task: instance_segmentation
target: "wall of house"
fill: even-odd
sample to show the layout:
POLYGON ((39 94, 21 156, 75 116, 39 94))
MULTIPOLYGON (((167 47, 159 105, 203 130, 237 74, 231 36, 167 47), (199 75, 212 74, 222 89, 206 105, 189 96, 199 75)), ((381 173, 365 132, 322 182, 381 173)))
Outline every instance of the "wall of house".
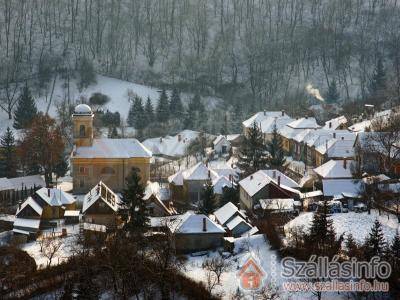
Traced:
POLYGON ((118 222, 118 217, 115 211, 110 208, 105 202, 100 199, 99 199, 86 210, 83 217, 85 222, 90 223, 102 225, 109 227, 115 226, 118 222))
POLYGON ((170 182, 169 187, 171 194, 171 200, 173 200, 175 202, 183 203, 184 201, 184 187, 182 186, 178 186, 170 182))
POLYGON ((206 182, 205 180, 185 180, 183 185, 184 191, 184 199, 191 203, 201 200, 202 196, 203 188, 206 182))
POLYGON ((243 222, 242 221, 241 223, 234 228, 233 227, 232 233, 233 237, 238 237, 242 235, 244 233, 251 229, 251 226, 243 222))
POLYGON ((228 153, 231 147, 231 144, 227 141, 228 140, 222 139, 218 144, 214 146, 214 149, 216 153, 223 153, 223 147, 225 146, 225 151, 224 153, 228 153))
POLYGON ((63 217, 64 211, 60 206, 55 206, 45 205, 43 208, 42 217, 40 218, 44 220, 53 219, 59 219, 63 217))
POLYGON ((73 189, 74 193, 86 193, 101 180, 102 181, 115 192, 120 192, 124 187, 126 178, 133 167, 140 169, 141 183, 145 183, 149 180, 150 172, 150 158, 111 159, 102 158, 88 159, 72 158, 73 176, 73 189))
POLYGON ((182 252, 184 253, 200 251, 204 250, 213 249, 222 246, 224 233, 199 233, 197 234, 175 234, 174 243, 175 247, 178 252, 182 252))

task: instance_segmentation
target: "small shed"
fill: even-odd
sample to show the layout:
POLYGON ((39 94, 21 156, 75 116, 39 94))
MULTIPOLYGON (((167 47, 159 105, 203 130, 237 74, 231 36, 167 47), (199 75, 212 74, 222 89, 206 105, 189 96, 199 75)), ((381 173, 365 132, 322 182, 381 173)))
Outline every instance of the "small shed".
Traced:
POLYGON ((66 210, 64 213, 65 224, 75 224, 79 223, 80 210, 66 210))

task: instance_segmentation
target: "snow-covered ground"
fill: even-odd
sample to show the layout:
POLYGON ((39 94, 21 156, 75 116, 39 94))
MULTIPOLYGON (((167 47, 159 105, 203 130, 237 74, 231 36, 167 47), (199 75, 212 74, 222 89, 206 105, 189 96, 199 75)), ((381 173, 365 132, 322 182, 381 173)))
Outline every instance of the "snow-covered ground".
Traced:
MULTIPOLYGON (((73 251, 79 247, 76 242, 79 231, 79 224, 73 225, 66 225, 55 229, 56 235, 61 233, 62 228, 66 228, 67 232, 67 236, 61 238, 63 244, 55 254, 52 260, 51 265, 56 265, 66 260, 75 253, 73 251)), ((49 260, 43 254, 40 250, 40 245, 38 241, 33 241, 22 245, 20 248, 28 253, 32 257, 34 258, 38 268, 43 268, 47 266, 49 260)), ((50 234, 53 230, 45 230, 44 233, 46 235, 50 234)))
MULTIPOLYGON (((344 233, 346 235, 351 233, 358 243, 363 243, 368 235, 375 220, 378 219, 382 225, 382 228, 386 238, 387 242, 391 242, 396 233, 399 228, 399 224, 395 215, 391 214, 383 213, 380 216, 378 210, 372 210, 370 215, 366 212, 360 213, 351 212, 347 213, 336 213, 331 215, 330 217, 333 221, 333 225, 335 229, 337 236, 339 236, 344 233)), ((313 212, 307 212, 300 215, 285 225, 285 232, 289 232, 291 228, 303 228, 303 230, 307 231, 313 219, 313 212)))

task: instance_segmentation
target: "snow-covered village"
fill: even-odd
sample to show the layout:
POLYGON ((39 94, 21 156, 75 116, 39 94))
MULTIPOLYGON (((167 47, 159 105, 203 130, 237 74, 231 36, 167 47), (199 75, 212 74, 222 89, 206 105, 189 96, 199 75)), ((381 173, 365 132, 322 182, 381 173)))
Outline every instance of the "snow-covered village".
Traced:
POLYGON ((400 299, 400 3, 393 0, 272 0, 268 1, 214 0, 70 0, 48 1, 0 0, 0 299, 269 299, 400 299))

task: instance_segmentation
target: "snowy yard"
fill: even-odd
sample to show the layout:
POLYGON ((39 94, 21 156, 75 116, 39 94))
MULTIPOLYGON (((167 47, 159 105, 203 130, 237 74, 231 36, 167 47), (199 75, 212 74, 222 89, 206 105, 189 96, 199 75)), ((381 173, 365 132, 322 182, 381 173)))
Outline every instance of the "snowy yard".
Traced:
MULTIPOLYGON (((61 232, 62 228, 66 228, 67 232, 67 237, 61 237, 62 245, 52 258, 51 265, 56 265, 66 260, 73 255, 74 251, 78 246, 76 242, 79 231, 79 224, 73 225, 68 225, 61 227, 55 229, 56 234, 61 232)), ((38 269, 45 268, 47 265, 49 260, 40 250, 40 245, 39 241, 33 241, 22 245, 20 248, 28 253, 31 257, 35 259, 38 269)), ((53 230, 45 230, 44 233, 46 235, 50 234, 53 230)))
MULTIPOLYGON (((399 227, 399 224, 395 215, 391 214, 383 213, 380 216, 377 210, 372 210, 370 215, 366 212, 360 213, 351 212, 347 213, 336 213, 331 215, 330 217, 333 221, 333 225, 336 231, 337 237, 344 233, 347 234, 351 233, 358 243, 363 243, 368 234, 376 218, 380 221, 384 233, 387 241, 391 242, 399 227)), ((287 232, 290 228, 301 227, 305 230, 307 230, 311 224, 314 212, 308 212, 300 215, 285 225, 285 232, 287 232)))

